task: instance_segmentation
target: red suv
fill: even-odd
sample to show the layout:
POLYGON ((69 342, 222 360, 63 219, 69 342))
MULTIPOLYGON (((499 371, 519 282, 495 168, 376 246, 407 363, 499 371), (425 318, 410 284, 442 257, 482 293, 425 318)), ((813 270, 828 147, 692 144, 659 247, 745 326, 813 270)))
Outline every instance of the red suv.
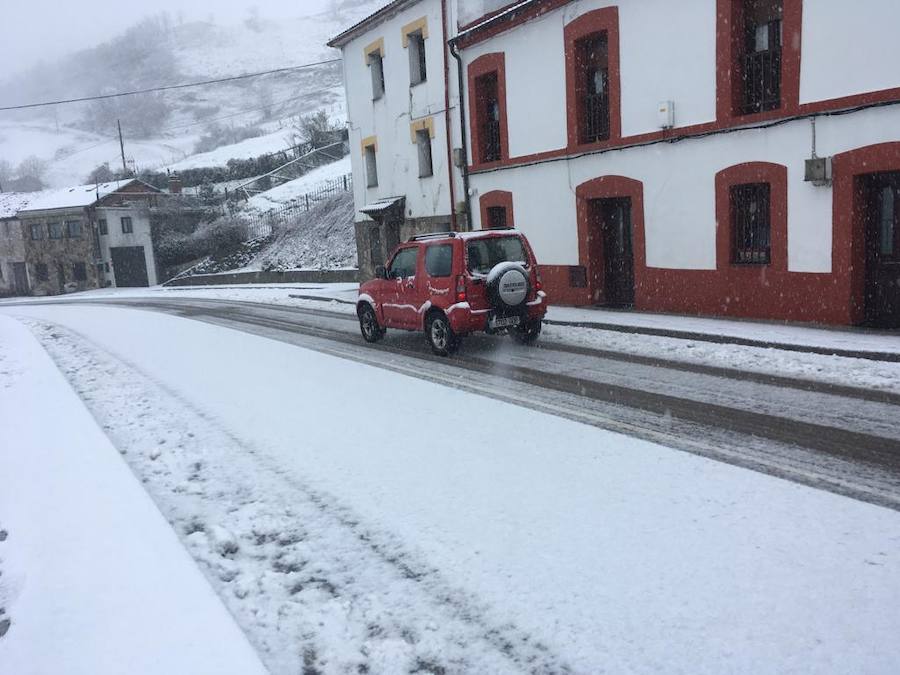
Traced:
POLYGON ((424 330, 434 353, 444 356, 456 351, 461 337, 473 332, 507 333, 520 343, 531 344, 537 340, 547 307, 537 263, 530 245, 521 233, 510 230, 490 230, 474 232, 433 234, 414 237, 397 248, 387 266, 376 268, 376 278, 361 285, 357 307, 362 335, 367 342, 378 342, 389 327, 414 331, 424 330))

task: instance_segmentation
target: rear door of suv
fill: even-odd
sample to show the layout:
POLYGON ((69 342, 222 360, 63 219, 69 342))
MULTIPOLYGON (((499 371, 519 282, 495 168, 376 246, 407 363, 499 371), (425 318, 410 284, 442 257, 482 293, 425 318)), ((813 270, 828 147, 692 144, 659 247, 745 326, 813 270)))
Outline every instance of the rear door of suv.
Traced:
POLYGON ((445 309, 454 303, 454 296, 456 280, 454 274, 454 245, 450 242, 435 242, 426 246, 424 256, 424 277, 421 284, 420 301, 422 306, 427 302, 436 307, 445 309))

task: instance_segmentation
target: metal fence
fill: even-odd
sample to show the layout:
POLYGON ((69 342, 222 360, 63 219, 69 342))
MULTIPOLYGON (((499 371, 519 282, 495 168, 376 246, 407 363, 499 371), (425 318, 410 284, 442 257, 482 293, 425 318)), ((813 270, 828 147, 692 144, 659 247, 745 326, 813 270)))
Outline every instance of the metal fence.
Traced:
POLYGON ((308 211, 318 202, 338 194, 352 190, 352 174, 348 174, 317 184, 313 189, 281 206, 259 214, 247 217, 242 215, 242 219, 246 222, 246 240, 252 240, 271 236, 276 226, 281 226, 294 223, 298 220, 300 214, 308 211))

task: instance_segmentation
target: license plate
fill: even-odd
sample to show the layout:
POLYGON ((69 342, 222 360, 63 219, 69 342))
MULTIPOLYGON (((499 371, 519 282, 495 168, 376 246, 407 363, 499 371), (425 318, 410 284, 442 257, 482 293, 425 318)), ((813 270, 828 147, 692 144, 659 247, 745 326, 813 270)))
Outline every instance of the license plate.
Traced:
POLYGON ((489 322, 490 327, 493 329, 511 327, 519 325, 521 318, 518 316, 510 316, 508 317, 492 317, 489 322))

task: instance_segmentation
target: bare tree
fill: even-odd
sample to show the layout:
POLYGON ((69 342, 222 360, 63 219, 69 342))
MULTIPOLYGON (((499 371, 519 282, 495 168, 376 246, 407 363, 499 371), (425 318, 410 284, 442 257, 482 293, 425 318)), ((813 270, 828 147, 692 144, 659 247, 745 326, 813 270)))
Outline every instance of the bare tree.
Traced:
POLYGON ((334 142, 335 132, 339 130, 340 126, 334 123, 325 110, 320 110, 315 113, 303 116, 292 117, 290 130, 287 139, 293 146, 305 144, 313 149, 325 146, 334 142))
POLYGON ((0 159, 0 190, 8 189, 13 176, 13 172, 12 165, 6 160, 0 159))
POLYGON ((16 178, 15 183, 16 189, 23 191, 34 191, 44 189, 44 179, 48 166, 47 162, 34 154, 22 160, 16 169, 16 178))

